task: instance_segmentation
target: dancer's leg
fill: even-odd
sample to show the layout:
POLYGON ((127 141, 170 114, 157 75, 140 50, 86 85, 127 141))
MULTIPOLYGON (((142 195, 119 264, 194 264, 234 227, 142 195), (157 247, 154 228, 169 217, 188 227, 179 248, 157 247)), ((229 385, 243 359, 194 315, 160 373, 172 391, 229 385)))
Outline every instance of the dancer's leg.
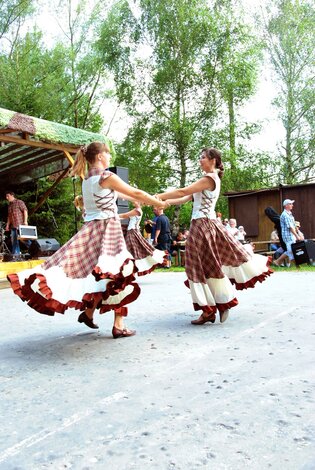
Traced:
POLYGON ((92 307, 86 308, 85 311, 80 314, 78 318, 78 322, 80 323, 84 323, 90 328, 94 329, 98 329, 99 327, 93 321, 94 312, 96 308, 98 302, 96 299, 93 304, 92 307))
POLYGON ((127 307, 120 307, 122 308, 114 309, 114 323, 112 331, 113 337, 116 339, 122 337, 126 337, 133 336, 136 334, 136 330, 131 330, 125 327, 124 324, 124 317, 126 317, 128 313, 128 311, 127 307))

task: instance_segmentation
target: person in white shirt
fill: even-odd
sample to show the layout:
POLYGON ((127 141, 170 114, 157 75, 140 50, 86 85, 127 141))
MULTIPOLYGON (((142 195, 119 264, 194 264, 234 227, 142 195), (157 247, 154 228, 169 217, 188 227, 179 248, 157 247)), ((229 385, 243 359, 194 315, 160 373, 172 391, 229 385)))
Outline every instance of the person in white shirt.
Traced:
POLYGON ((244 226, 239 226, 238 228, 238 232, 236 236, 236 237, 239 241, 243 242, 245 241, 246 233, 244 229, 244 226))

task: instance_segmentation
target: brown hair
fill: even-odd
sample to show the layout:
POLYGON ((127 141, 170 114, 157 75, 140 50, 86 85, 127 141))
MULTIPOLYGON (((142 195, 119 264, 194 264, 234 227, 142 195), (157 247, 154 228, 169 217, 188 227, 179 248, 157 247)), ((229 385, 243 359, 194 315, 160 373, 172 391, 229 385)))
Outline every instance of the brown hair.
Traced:
POLYGON ((107 144, 100 142, 91 142, 88 146, 84 145, 80 148, 76 155, 74 164, 71 170, 71 176, 79 176, 83 179, 85 174, 86 168, 86 164, 93 164, 97 155, 103 152, 110 152, 110 148, 107 144))
POLYGON ((224 166, 222 162, 221 153, 220 151, 214 148, 206 148, 202 149, 202 151, 203 154, 204 152, 209 160, 215 159, 216 163, 216 167, 219 171, 218 170, 218 175, 220 178, 221 179, 223 175, 224 171, 224 166))

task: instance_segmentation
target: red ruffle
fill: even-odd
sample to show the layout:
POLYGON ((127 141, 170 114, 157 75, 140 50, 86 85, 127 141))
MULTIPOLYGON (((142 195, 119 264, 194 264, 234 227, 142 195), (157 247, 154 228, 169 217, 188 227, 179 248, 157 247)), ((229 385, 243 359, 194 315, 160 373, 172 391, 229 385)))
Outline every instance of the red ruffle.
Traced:
POLYGON ((112 280, 108 283, 104 292, 88 293, 84 294, 82 301, 69 300, 65 305, 52 297, 52 292, 47 284, 46 277, 42 274, 35 273, 25 280, 23 285, 21 285, 17 274, 10 274, 7 277, 15 294, 19 296, 24 301, 33 309, 42 314, 52 316, 56 313, 63 313, 69 308, 73 308, 82 311, 93 306, 95 301, 97 301, 97 308, 99 308, 99 313, 104 313, 110 310, 121 308, 137 299, 140 294, 141 290, 138 284, 134 282, 137 269, 135 266, 131 275, 124 277, 122 273, 123 266, 128 262, 128 260, 120 267, 120 271, 116 276, 109 272, 106 277, 97 266, 93 271, 94 276, 98 279, 108 278, 112 280), (133 288, 132 292, 128 295, 120 302, 116 304, 102 304, 111 296, 116 295, 123 291, 127 285, 131 285, 133 288), (36 292, 32 289, 32 285, 37 278, 39 281, 39 292, 36 292))
POLYGON ((143 276, 149 274, 155 270, 156 269, 160 267, 166 266, 168 259, 168 252, 165 252, 165 254, 163 258, 163 262, 162 263, 158 263, 152 266, 147 270, 139 272, 138 270, 137 275, 138 277, 143 276))
POLYGON ((230 301, 226 303, 217 303, 216 305, 212 306, 209 305, 205 306, 201 306, 197 303, 193 303, 194 310, 196 311, 201 310, 205 313, 210 315, 216 313, 218 309, 219 312, 223 312, 234 307, 238 305, 238 300, 235 298, 230 301))
POLYGON ((239 290, 243 290, 249 288, 254 288, 256 283, 259 282, 261 283, 269 276, 274 272, 273 270, 269 268, 267 272, 261 274, 249 280, 244 283, 239 283, 234 279, 230 279, 231 283, 234 284, 236 289, 239 290))

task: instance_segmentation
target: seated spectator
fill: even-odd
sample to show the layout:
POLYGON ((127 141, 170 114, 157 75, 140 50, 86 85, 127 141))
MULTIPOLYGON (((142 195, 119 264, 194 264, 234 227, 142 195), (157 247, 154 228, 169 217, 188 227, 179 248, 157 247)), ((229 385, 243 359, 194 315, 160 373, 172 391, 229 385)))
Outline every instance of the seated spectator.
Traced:
POLYGON ((295 221, 295 225, 297 234, 299 236, 299 240, 304 240, 304 238, 305 238, 303 233, 302 233, 300 229, 301 225, 299 221, 295 221))
POLYGON ((225 218, 222 222, 223 225, 226 226, 227 226, 229 222, 227 218, 225 218))
POLYGON ((227 230, 233 235, 236 237, 237 237, 238 233, 237 223, 236 219, 232 218, 230 218, 228 222, 228 225, 226 225, 227 230))
POLYGON ((238 228, 238 232, 236 236, 237 239, 241 242, 245 242, 246 233, 244 229, 244 226, 239 226, 238 228))
POLYGON ((152 235, 153 229, 155 225, 155 222, 149 219, 146 219, 144 223, 143 233, 143 237, 152 245, 153 244, 152 235))
POLYGON ((221 212, 217 212, 216 215, 218 221, 222 222, 222 213, 221 212))
POLYGON ((280 243, 278 232, 276 228, 271 232, 270 239, 272 243, 270 245, 270 250, 273 251, 277 251, 280 246, 281 246, 280 243))
POLYGON ((183 266, 185 265, 185 245, 186 239, 183 233, 184 232, 178 232, 177 236, 176 236, 175 240, 172 241, 171 250, 171 255, 174 256, 175 267, 180 265, 183 266))

